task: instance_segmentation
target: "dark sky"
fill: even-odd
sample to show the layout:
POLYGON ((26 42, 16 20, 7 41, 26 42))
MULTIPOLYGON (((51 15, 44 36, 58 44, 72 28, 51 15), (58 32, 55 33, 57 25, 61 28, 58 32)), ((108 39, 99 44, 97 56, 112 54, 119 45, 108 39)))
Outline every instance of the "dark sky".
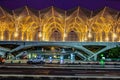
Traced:
POLYGON ((13 10, 14 9, 20 8, 27 5, 27 6, 35 9, 39 9, 39 10, 52 6, 56 6, 54 7, 60 8, 66 10, 79 6, 85 8, 89 9, 90 10, 96 10, 102 8, 106 6, 117 10, 120 10, 120 0, 0 0, 0 5, 5 8, 13 10))

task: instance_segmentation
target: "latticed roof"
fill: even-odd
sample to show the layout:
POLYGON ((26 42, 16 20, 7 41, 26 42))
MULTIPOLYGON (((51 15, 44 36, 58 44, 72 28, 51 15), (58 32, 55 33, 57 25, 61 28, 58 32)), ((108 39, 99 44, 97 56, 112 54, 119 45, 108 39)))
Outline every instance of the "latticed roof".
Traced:
MULTIPOLYGON (((108 39, 108 37, 112 40, 112 35, 109 37, 109 35, 114 33, 118 35, 119 35, 120 29, 119 30, 120 20, 119 15, 120 15, 119 11, 106 7, 97 11, 91 11, 87 9, 79 7, 74 8, 70 10, 63 10, 52 6, 45 9, 39 10, 35 10, 32 8, 28 8, 26 5, 25 7, 13 10, 12 10, 9 12, 4 9, 1 6, 0 11, 0 26, 1 36, 4 35, 4 38, 8 36, 6 34, 8 33, 10 39, 15 39, 11 37, 10 36, 11 36, 15 34, 17 31, 17 35, 19 32, 19 36, 22 37, 24 37, 20 39, 17 40, 25 40, 23 39, 23 38, 32 40, 33 37, 33 40, 35 36, 38 35, 39 32, 44 36, 43 39, 49 40, 50 36, 52 35, 54 31, 58 31, 62 38, 63 36, 64 38, 65 34, 69 34, 69 32, 73 31, 78 35, 79 39, 82 39, 79 41, 84 41, 90 33, 94 35, 93 40, 97 37, 100 41, 100 33, 104 38, 108 39)), ((2 36, 1 39, 3 39, 2 36)))

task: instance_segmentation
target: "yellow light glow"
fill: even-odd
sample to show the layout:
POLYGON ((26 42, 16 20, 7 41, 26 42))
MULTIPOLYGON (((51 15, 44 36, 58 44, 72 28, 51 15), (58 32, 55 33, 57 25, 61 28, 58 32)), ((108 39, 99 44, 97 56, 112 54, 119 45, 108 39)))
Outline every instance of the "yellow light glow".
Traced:
MULTIPOLYGON (((22 12, 18 15, 15 15, 19 12, 15 11, 13 15, 9 14, 9 15, 2 16, 0 19, 0 40, 11 40, 9 41, 16 40, 21 40, 34 41, 38 40, 43 41, 64 41, 71 40, 71 42, 73 38, 76 40, 84 42, 87 41, 101 41, 99 42, 108 41, 119 41, 120 27, 120 19, 119 19, 115 21, 113 18, 113 14, 109 14, 109 8, 107 9, 102 10, 102 13, 101 10, 99 14, 98 15, 97 13, 95 17, 87 18, 87 20, 85 14, 83 14, 84 12, 81 14, 82 10, 78 9, 71 13, 75 13, 68 16, 66 16, 62 14, 57 10, 52 7, 53 9, 49 11, 47 12, 49 13, 43 12, 42 15, 40 13, 38 18, 35 14, 33 12, 31 15, 30 9, 27 8, 22 12), (57 37, 52 36, 52 38, 51 39, 51 35, 55 30, 59 31, 59 33, 57 37), (75 32, 77 33, 68 35, 71 30, 75 32), (75 36, 76 37, 72 37, 71 35, 75 36), (106 15, 107 13, 107 16, 103 16, 106 15), (42 16, 43 14, 44 16, 44 17, 42 16), (10 16, 12 16, 14 17, 10 17, 10 16), (26 12, 27 10, 27 14, 26 12)), ((3 8, 3 13, 4 13, 8 14, 5 10, 5 13, 3 8)), ((117 17, 117 14, 116 15, 117 17)))
POLYGON ((117 41, 120 42, 120 40, 117 41))
POLYGON ((4 39, 2 35, 1 38, 2 41, 4 39))
POLYGON ((86 36, 84 41, 88 41, 87 40, 86 36))
POLYGON ((66 35, 68 34, 64 33, 64 38, 68 36, 66 35))
POLYGON ((26 39, 26 41, 29 41, 29 39, 26 39))
POLYGON ((88 34, 88 38, 92 38, 92 35, 90 31, 88 34))
POLYGON ((116 39, 117 38, 117 34, 115 33, 113 33, 113 39, 116 39))
POLYGON ((44 41, 45 39, 44 35, 42 40, 44 41))
POLYGON ((21 40, 23 40, 23 36, 22 35, 21 40))
POLYGON ((18 37, 18 32, 15 32, 14 37, 18 37))
POLYGON ((109 38, 107 37, 106 36, 105 41, 109 41, 109 38))
POLYGON ((54 50, 56 49, 53 47, 51 47, 52 52, 54 50))
POLYGON ((38 35, 39 38, 42 37, 42 33, 40 31, 38 35))
POLYGON ((100 42, 103 42, 101 39, 100 42))
POLYGON ((52 57, 57 58, 57 56, 55 55, 52 57))

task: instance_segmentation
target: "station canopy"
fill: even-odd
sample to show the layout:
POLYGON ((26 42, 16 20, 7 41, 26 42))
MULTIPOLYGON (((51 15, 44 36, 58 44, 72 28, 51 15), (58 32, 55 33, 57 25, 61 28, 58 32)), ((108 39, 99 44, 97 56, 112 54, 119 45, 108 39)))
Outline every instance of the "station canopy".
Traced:
POLYGON ((73 41, 120 41, 120 37, 116 35, 120 35, 120 17, 119 19, 120 13, 119 14, 120 8, 120 1, 118 0, 0 0, 0 40, 25 40, 30 41, 28 40, 34 41, 32 40, 51 41, 66 41, 64 40, 73 41), (71 37, 72 34, 75 37, 71 37), (57 35, 57 36, 54 35, 58 34, 57 35))

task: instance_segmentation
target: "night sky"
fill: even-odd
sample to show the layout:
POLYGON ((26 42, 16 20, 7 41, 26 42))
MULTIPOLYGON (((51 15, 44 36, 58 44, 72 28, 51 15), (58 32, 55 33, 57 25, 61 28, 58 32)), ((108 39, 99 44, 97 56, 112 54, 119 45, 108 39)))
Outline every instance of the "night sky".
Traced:
POLYGON ((104 8, 106 6, 110 8, 117 9, 115 10, 120 10, 120 0, 0 0, 0 5, 5 8, 8 9, 12 10, 23 7, 27 5, 29 7, 39 10, 52 6, 54 6, 58 8, 66 10, 79 6, 83 8, 86 8, 90 10, 96 10, 102 8, 104 8))

